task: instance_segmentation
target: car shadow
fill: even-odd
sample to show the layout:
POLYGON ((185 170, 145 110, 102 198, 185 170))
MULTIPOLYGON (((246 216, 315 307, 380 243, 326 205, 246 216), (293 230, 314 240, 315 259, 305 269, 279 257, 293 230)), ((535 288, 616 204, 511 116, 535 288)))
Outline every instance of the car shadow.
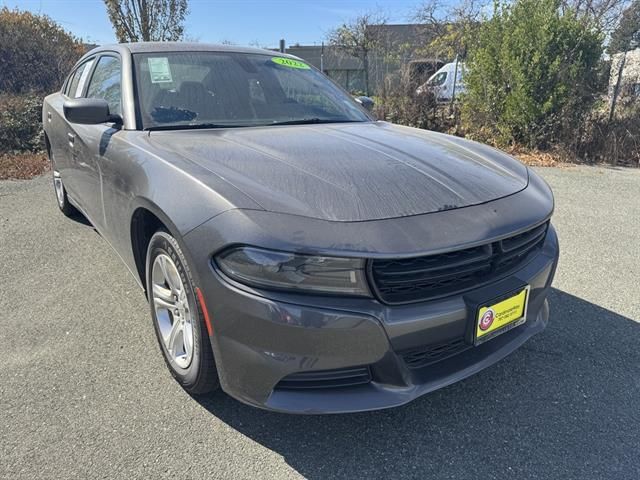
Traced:
POLYGON ((84 215, 84 214, 79 211, 75 211, 72 216, 68 217, 69 219, 82 225, 88 226, 93 228, 93 226, 89 220, 84 215))
POLYGON ((119 132, 123 128, 114 126, 105 130, 102 134, 100 138, 99 147, 99 153, 102 157, 106 152, 107 148, 113 135, 119 132))
POLYGON ((301 416, 272 413, 246 406, 222 393, 197 399, 204 408, 233 428, 279 455, 300 474, 311 479, 342 478, 590 478, 639 478, 640 464, 636 449, 640 443, 640 323, 554 288, 550 294, 551 316, 548 328, 503 361, 466 380, 418 399, 403 407, 383 411, 345 415, 301 416))

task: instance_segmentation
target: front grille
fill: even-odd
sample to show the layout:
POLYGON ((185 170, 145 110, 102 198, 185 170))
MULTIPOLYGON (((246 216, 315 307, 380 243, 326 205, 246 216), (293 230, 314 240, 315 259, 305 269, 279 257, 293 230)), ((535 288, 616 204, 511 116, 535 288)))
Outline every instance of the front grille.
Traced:
POLYGON ((442 297, 467 290, 496 279, 520 267, 542 247, 548 226, 548 222, 523 233, 492 243, 456 251, 433 255, 403 259, 377 259, 371 261, 371 275, 375 290, 380 300, 389 304, 409 303, 442 297))
POLYGON ((423 367, 437 362, 443 360, 471 347, 462 337, 450 341, 410 349, 400 352, 400 354, 408 367, 414 369, 423 367))
POLYGON ((365 384, 371 382, 371 375, 369 367, 357 367, 353 368, 348 368, 331 370, 302 372, 289 375, 284 378, 276 385, 275 389, 312 389, 335 388, 365 384))

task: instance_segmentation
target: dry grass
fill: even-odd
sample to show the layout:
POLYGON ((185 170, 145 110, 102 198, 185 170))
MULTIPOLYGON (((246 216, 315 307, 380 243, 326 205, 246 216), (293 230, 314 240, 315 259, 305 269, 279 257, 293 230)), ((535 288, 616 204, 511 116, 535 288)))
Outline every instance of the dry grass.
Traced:
POLYGON ((13 179, 29 179, 49 171, 50 165, 46 153, 39 153, 4 154, 0 155, 0 180, 13 179))
POLYGON ((519 160, 528 166, 539 167, 548 167, 565 168, 584 163, 579 159, 557 147, 547 151, 533 150, 518 146, 507 149, 506 152, 519 160))
POLYGON ((517 149, 511 149, 508 153, 517 158, 525 164, 529 166, 556 167, 564 164, 557 153, 525 150, 517 149))

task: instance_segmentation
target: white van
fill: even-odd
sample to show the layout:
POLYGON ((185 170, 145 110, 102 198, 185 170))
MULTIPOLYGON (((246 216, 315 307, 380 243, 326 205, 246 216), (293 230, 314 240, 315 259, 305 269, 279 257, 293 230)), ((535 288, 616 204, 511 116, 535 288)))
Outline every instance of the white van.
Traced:
POLYGON ((416 94, 420 95, 428 91, 433 93, 437 101, 441 102, 450 101, 454 91, 454 76, 456 77, 455 84, 455 96, 464 93, 465 89, 463 79, 465 72, 465 67, 463 62, 452 62, 445 65, 437 71, 422 85, 416 90, 416 94))

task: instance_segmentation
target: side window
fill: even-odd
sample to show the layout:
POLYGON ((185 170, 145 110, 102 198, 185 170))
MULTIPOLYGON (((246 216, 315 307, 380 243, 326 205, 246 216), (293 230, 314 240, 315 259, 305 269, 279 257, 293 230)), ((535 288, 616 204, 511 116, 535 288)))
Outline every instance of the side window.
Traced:
POLYGON ((447 72, 441 72, 437 74, 427 83, 432 86, 440 86, 444 84, 447 78, 447 72))
POLYGON ((86 97, 89 98, 99 98, 104 99, 108 102, 110 113, 121 115, 121 67, 119 59, 111 56, 103 56, 98 61, 90 82, 86 97))
POLYGON ((71 98, 77 98, 81 96, 88 76, 94 61, 92 58, 91 60, 85 63, 78 67, 72 76, 67 85, 65 92, 66 95, 71 98))

